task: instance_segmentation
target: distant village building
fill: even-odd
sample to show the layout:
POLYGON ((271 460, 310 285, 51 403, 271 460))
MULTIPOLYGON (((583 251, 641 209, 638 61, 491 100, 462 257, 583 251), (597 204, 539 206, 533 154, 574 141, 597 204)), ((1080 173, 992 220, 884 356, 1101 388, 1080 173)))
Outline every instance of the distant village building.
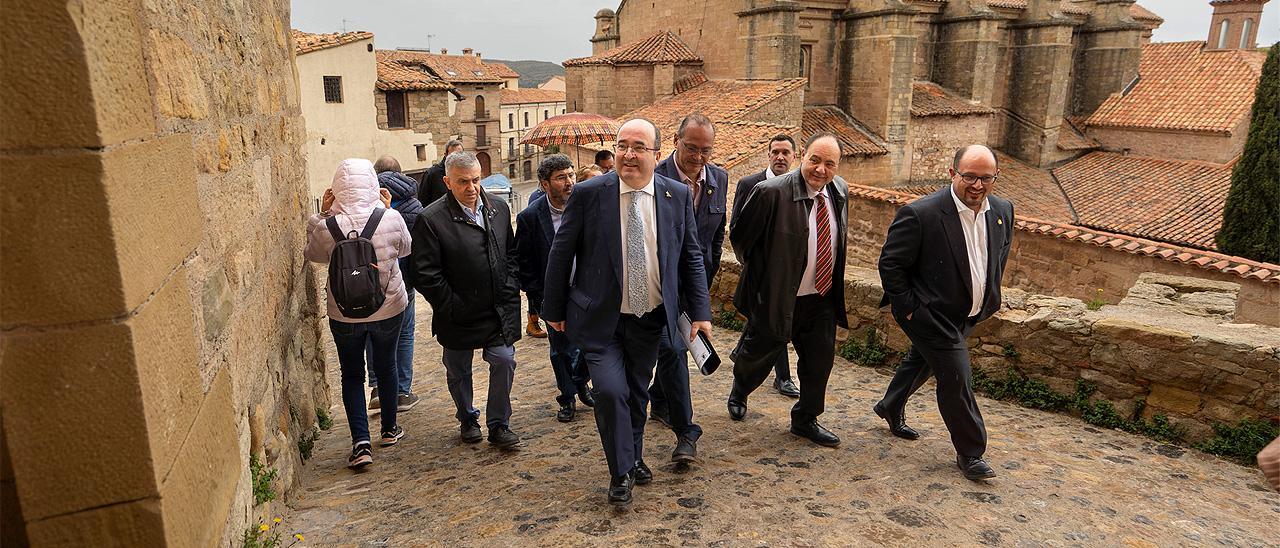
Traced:
POLYGON ((500 115, 502 154, 502 161, 506 168, 508 178, 514 182, 536 180, 536 168, 544 156, 543 147, 535 145, 521 145, 520 141, 528 131, 542 121, 566 112, 565 92, 546 89, 540 87, 532 89, 503 89, 500 93, 500 115))
POLYGON ((372 32, 315 34, 292 30, 302 115, 306 128, 307 174, 313 211, 318 211, 324 190, 330 186, 334 171, 344 158, 359 157, 374 160, 385 153, 396 157, 405 171, 411 173, 425 170, 439 156, 433 142, 447 135, 432 130, 447 131, 446 126, 421 123, 423 102, 430 103, 440 109, 452 109, 458 98, 451 85, 426 74, 401 71, 378 62, 372 32), (394 99, 389 113, 386 98, 389 94, 394 99))
POLYGON ((536 86, 540 89, 563 92, 566 91, 565 77, 558 75, 552 77, 545 82, 536 86))
MULTIPOLYGON (((519 74, 502 63, 483 62, 481 54, 465 47, 460 55, 450 55, 446 48, 435 54, 425 50, 379 50, 379 60, 394 62, 422 71, 448 83, 456 89, 464 103, 449 114, 457 124, 457 131, 467 150, 475 152, 485 177, 492 173, 501 144, 500 139, 501 128, 499 122, 502 89, 519 89, 519 74)), ((439 153, 443 153, 444 140, 437 143, 439 153)))

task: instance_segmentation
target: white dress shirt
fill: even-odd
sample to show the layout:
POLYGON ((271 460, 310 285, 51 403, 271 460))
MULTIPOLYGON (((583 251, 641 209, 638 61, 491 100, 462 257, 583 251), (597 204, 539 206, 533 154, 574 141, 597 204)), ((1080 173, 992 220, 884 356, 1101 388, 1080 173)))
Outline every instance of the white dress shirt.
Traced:
POLYGON ((771 169, 771 165, 767 167, 765 172, 766 178, 766 180, 777 176, 778 174, 773 173, 771 169))
POLYGON ((985 215, 990 209, 989 199, 984 198, 980 210, 976 213, 961 201, 955 192, 955 188, 951 186, 951 194, 958 211, 965 240, 971 285, 972 289, 971 298, 971 306, 968 316, 973 317, 980 313, 983 299, 986 290, 987 248, 988 235, 985 215))
MULTIPOLYGON (((797 291, 797 296, 817 294, 815 274, 815 267, 817 252, 817 222, 826 222, 829 227, 830 240, 829 247, 831 253, 833 268, 836 259, 835 246, 837 238, 837 230, 833 208, 833 202, 827 197, 826 186, 816 192, 806 186, 806 190, 813 201, 808 217, 808 234, 806 266, 797 291), (817 199, 825 200, 827 218, 820 221, 817 217, 817 199)), ((832 283, 842 283, 833 277, 832 283)))
POLYGON ((619 178, 620 243, 623 261, 623 274, 621 282, 622 297, 621 313, 626 314, 642 315, 654 309, 663 302, 661 292, 656 223, 655 181, 653 177, 641 190, 634 190, 619 178), (632 198, 640 200, 641 219, 644 226, 644 243, 648 284, 649 310, 633 311, 627 301, 628 290, 627 273, 632 266, 626 262, 627 236, 627 220, 632 198))

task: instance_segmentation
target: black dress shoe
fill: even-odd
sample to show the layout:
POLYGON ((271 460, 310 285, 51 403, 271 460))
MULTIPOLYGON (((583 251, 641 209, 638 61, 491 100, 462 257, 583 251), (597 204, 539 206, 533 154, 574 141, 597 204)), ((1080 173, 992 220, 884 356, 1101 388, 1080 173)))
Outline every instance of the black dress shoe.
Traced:
POLYGON ((735 421, 740 421, 744 419, 746 412, 746 405, 745 401, 738 401, 731 397, 727 402, 727 408, 731 419, 735 421))
POLYGON ((617 505, 625 505, 631 502, 632 496, 632 491, 635 481, 630 471, 622 476, 612 478, 610 484, 608 494, 608 499, 609 503, 617 505))
POLYGON ((997 475, 992 468, 981 457, 968 457, 957 455, 957 465, 967 479, 976 481, 979 480, 992 478, 997 475))
POLYGON ((514 448, 519 444, 520 438, 506 426, 499 426, 494 428, 490 428, 488 440, 491 445, 500 448, 514 448))
POLYGON ((661 423, 670 429, 671 425, 668 413, 668 409, 664 406, 651 406, 650 415, 650 419, 661 423))
POLYGON ((631 472, 635 485, 644 485, 650 483, 654 477, 652 471, 642 460, 638 460, 631 472))
POLYGON ((818 424, 816 420, 811 420, 807 422, 798 424, 793 422, 790 429, 791 433, 808 439, 820 445, 828 447, 835 447, 839 445, 840 439, 835 434, 818 424))
POLYGON ((468 420, 460 424, 460 435, 463 442, 470 443, 475 443, 479 442, 484 438, 480 427, 477 421, 473 420, 468 420))
POLYGON ((590 408, 594 407, 595 400, 591 394, 589 388, 584 384, 578 388, 578 398, 584 405, 590 408))
POLYGON ((793 398, 797 398, 801 395, 799 389, 792 379, 789 378, 780 380, 775 378, 773 385, 775 389, 782 395, 793 398))
POLYGON ((893 414, 886 408, 882 404, 878 403, 873 407, 873 411, 880 417, 886 420, 892 434, 897 437, 910 440, 915 440, 919 438, 919 433, 905 424, 905 418, 900 414, 893 414))
POLYGON ((556 419, 560 422, 565 423, 570 422, 575 418, 576 412, 575 405, 571 399, 568 403, 561 403, 560 408, 556 415, 556 419))
POLYGON ((671 461, 677 463, 684 463, 686 464, 694 462, 696 458, 696 441, 690 437, 686 436, 680 436, 671 457, 671 461))

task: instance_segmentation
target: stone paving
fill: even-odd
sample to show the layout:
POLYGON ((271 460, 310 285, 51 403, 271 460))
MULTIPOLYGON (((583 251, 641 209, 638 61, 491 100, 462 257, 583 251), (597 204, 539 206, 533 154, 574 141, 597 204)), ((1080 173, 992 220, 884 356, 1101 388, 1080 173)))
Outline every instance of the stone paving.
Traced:
MULTIPOLYGON (((414 389, 423 401, 399 420, 409 434, 397 447, 374 450, 375 463, 359 474, 345 468, 349 444, 330 341, 333 428, 320 435, 300 486, 291 493, 284 516, 287 531, 303 533, 309 546, 669 545, 760 546, 929 545, 1058 546, 1280 545, 1280 495, 1268 489, 1259 470, 1122 432, 1094 428, 1073 417, 1037 411, 979 397, 990 436, 988 458, 1000 476, 984 483, 965 480, 955 467, 953 451, 928 386, 909 406, 909 420, 923 435, 915 442, 894 438, 870 410, 888 381, 886 373, 836 359, 822 422, 843 438, 839 449, 822 448, 787 433, 790 400, 765 387, 752 396, 746 421, 731 422, 723 404, 732 378, 728 367, 707 378, 693 372, 695 418, 706 432, 698 444, 699 460, 691 469, 676 469, 668 460, 675 437, 657 422, 648 423, 645 458, 656 474, 652 484, 636 487, 632 504, 622 511, 606 504, 607 469, 591 413, 580 405, 578 419, 565 425, 555 420, 554 384, 544 340, 526 338, 519 342, 512 427, 525 441, 515 453, 460 442, 437 345, 429 336, 430 308, 418 298, 414 389)), ((737 334, 719 329, 714 339, 719 349, 730 349, 737 334)), ((475 387, 487 386, 487 368, 477 367, 475 387)), ((476 407, 483 409, 484 392, 479 390, 476 407)))

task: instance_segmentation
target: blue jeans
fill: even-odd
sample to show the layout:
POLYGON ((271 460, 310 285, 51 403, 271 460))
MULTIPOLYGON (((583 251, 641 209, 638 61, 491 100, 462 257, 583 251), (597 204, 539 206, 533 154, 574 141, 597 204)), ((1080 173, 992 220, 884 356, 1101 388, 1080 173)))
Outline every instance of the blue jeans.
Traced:
MULTIPOLYGON (((415 321, 414 300, 415 295, 411 290, 409 293, 410 301, 402 315, 403 319, 400 325, 400 333, 396 346, 395 363, 396 381, 395 385, 397 394, 410 394, 413 375, 413 356, 415 321)), ((372 389, 376 389, 379 385, 378 378, 375 374, 372 365, 372 340, 366 343, 366 355, 368 367, 368 386, 372 389)))
POLYGON ((366 343, 371 344, 372 350, 369 365, 381 381, 379 389, 382 431, 389 431, 397 425, 396 418, 397 404, 396 399, 395 360, 396 346, 402 322, 403 313, 387 319, 373 322, 354 323, 342 322, 330 319, 329 324, 334 340, 340 365, 343 403, 353 442, 370 441, 364 386, 366 368, 365 357, 366 343))

